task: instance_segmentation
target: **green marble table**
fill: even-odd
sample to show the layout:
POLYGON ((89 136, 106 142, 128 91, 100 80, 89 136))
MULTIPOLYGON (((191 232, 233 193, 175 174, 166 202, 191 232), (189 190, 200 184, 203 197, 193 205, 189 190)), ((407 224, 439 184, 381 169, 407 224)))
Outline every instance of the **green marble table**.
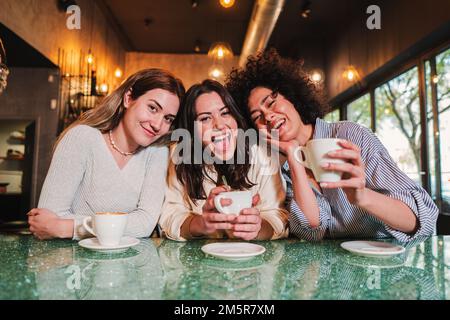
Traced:
POLYGON ((267 249, 263 255, 247 261, 232 262, 205 256, 199 248, 209 241, 203 240, 181 243, 163 239, 145 239, 137 246, 121 253, 109 254, 90 251, 82 248, 72 241, 37 241, 32 236, 0 234, 0 299, 185 299, 189 300, 204 299, 212 300, 243 299, 440 299, 450 299, 450 237, 436 236, 408 245, 405 254, 391 258, 369 258, 352 255, 339 247, 341 241, 327 241, 312 243, 292 239, 258 243, 267 249))

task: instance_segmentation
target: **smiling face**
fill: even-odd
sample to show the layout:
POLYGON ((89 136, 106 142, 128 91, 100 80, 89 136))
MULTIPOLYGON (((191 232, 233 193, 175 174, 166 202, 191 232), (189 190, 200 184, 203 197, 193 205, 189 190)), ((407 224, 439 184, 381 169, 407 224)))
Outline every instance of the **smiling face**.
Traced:
POLYGON ((218 93, 214 92, 200 94, 195 103, 196 117, 198 134, 201 138, 202 144, 205 148, 209 148, 213 155, 217 158, 225 161, 233 157, 236 147, 236 137, 238 125, 235 119, 228 108, 224 103, 218 93))
POLYGON ((299 114, 292 103, 279 93, 275 93, 270 89, 263 87, 255 87, 250 93, 248 100, 248 105, 251 118, 257 129, 266 129, 270 132, 272 130, 276 130, 280 141, 290 141, 299 137, 300 131, 304 126, 299 114))
POLYGON ((175 94, 163 89, 153 89, 140 96, 135 101, 131 97, 130 91, 124 96, 124 104, 126 111, 122 120, 123 122, 126 135, 138 145, 144 147, 149 145, 168 132, 180 106, 179 98, 175 94))

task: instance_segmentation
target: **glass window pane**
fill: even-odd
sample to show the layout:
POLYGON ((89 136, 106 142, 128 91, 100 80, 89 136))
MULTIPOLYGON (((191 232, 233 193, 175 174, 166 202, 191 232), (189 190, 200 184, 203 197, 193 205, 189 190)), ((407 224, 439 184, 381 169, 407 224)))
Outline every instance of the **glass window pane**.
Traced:
POLYGON ((420 113, 418 83, 418 71, 416 67, 387 82, 375 90, 376 111, 376 133, 402 171, 419 184, 421 184, 420 167, 420 161, 421 143, 420 136, 421 132, 420 121, 420 113))
POLYGON ((442 175, 441 180, 443 207, 443 212, 450 212, 450 134, 450 48, 442 53, 436 56, 437 86, 437 96, 439 119, 440 153, 440 163, 442 175))
POLYGON ((329 122, 338 122, 340 119, 340 109, 338 108, 333 111, 328 113, 323 119, 329 122))
POLYGON ((435 201, 437 196, 436 191, 436 162, 435 151, 434 126, 434 122, 432 107, 432 100, 430 83, 431 69, 430 62, 426 60, 425 65, 425 72, 426 94, 426 99, 427 121, 427 133, 428 151, 429 167, 430 173, 429 171, 431 194, 432 197, 435 201))
POLYGON ((347 119, 367 127, 367 128, 371 128, 371 122, 370 99, 370 94, 368 93, 363 96, 355 100, 347 105, 347 119))

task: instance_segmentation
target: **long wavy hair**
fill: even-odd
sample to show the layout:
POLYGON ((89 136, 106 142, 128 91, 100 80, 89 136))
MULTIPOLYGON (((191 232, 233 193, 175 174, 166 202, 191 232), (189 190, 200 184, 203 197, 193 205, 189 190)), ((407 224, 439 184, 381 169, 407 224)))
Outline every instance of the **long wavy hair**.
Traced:
MULTIPOLYGON (((118 126, 126 111, 124 104, 124 97, 126 93, 130 91, 132 100, 136 100, 147 92, 154 89, 164 89, 176 95, 181 102, 185 93, 185 89, 181 80, 177 78, 169 72, 161 69, 152 68, 139 71, 129 77, 116 89, 110 94, 102 100, 98 106, 83 113, 78 119, 62 132, 57 141, 55 147, 68 131, 72 128, 78 125, 87 125, 98 129, 103 133, 107 132, 118 126)), ((166 139, 169 133, 160 138, 156 143, 166 139)))
MULTIPOLYGON (((204 179, 209 179, 217 185, 222 185, 221 177, 225 176, 229 185, 235 190, 243 190, 248 189, 255 185, 249 180, 248 175, 250 167, 250 147, 249 143, 246 139, 243 146, 237 145, 234 155, 234 161, 238 156, 238 152, 243 152, 245 162, 241 165, 235 161, 231 164, 223 163, 213 163, 214 169, 217 173, 217 182, 208 175, 207 165, 204 163, 198 164, 192 163, 186 164, 182 163, 175 166, 175 170, 178 181, 183 185, 187 194, 194 204, 198 200, 207 199, 203 185, 204 179)), ((176 123, 176 127, 188 130, 190 134, 191 155, 191 159, 194 159, 194 137, 198 135, 195 129, 195 123, 197 118, 196 105, 197 99, 203 94, 215 92, 219 95, 223 102, 229 109, 237 123, 239 131, 248 129, 247 123, 233 99, 226 89, 219 82, 208 79, 199 84, 193 85, 187 92, 184 98, 181 109, 177 116, 176 123)), ((201 137, 197 139, 201 142, 201 137)), ((202 146, 202 151, 204 150, 204 146, 202 146)))

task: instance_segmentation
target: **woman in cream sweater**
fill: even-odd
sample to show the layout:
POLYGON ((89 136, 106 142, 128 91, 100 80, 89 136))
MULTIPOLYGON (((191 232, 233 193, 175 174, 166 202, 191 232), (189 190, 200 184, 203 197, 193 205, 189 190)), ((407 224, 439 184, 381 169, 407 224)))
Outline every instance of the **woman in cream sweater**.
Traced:
MULTIPOLYGON (((177 117, 177 127, 189 135, 172 148, 168 179, 168 186, 160 220, 160 224, 166 237, 180 241, 196 238, 237 238, 247 240, 277 239, 287 235, 287 213, 283 208, 285 196, 285 190, 276 161, 271 161, 262 149, 255 144, 251 147, 247 140, 241 141, 239 134, 248 128, 238 108, 229 94, 221 84, 212 80, 206 80, 190 88, 186 95, 183 105, 177 117), (214 199, 218 194, 232 190, 250 190, 253 196, 253 207, 242 210, 239 215, 230 215, 219 213, 214 204, 214 199), (223 185, 223 176, 227 180, 228 186, 223 185), (200 143, 201 147, 196 149, 196 143, 200 143), (206 155, 210 155, 209 161, 206 155)), ((225 206, 230 204, 231 199, 222 199, 221 204, 225 206)))

